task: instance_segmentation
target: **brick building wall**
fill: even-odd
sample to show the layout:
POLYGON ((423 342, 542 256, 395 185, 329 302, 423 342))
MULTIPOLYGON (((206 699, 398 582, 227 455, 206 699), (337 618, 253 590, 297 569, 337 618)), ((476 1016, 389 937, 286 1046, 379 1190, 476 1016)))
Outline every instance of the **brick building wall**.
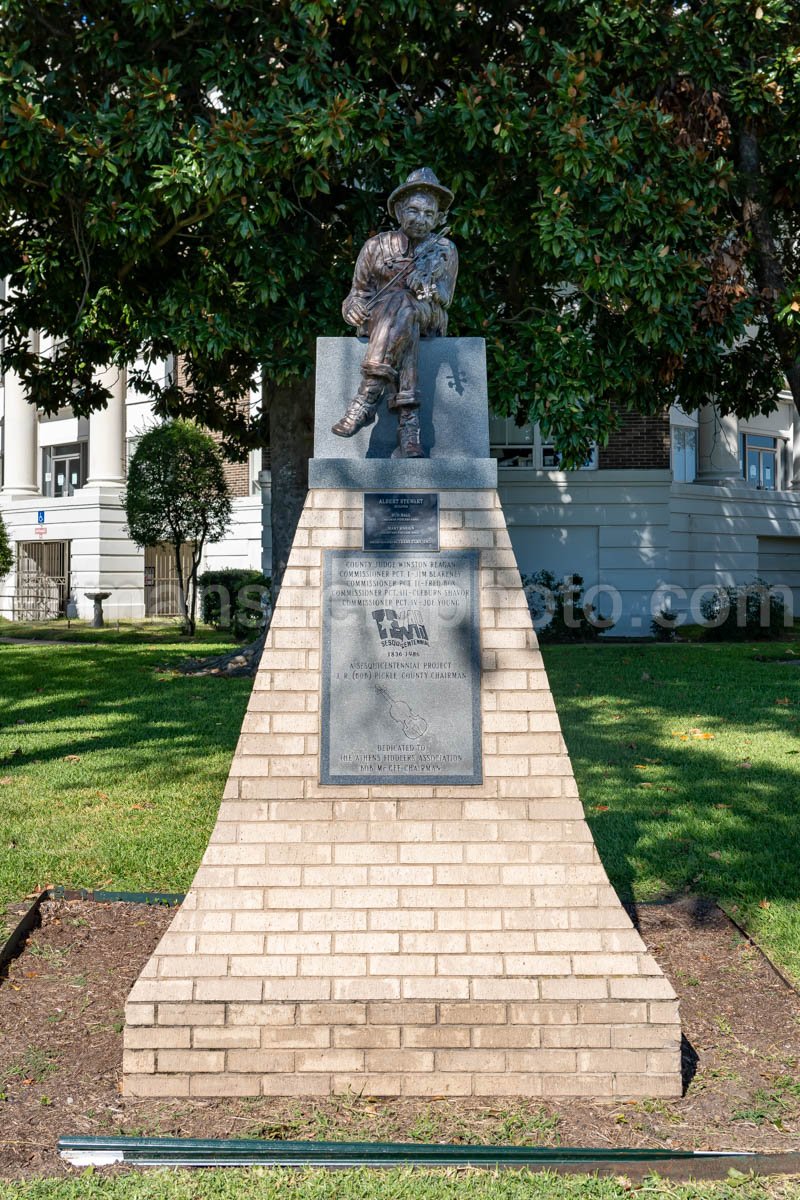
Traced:
POLYGON ((670 469, 670 425, 668 409, 663 412, 655 416, 648 416, 634 412, 622 413, 620 429, 610 437, 607 445, 599 450, 598 464, 600 469, 670 469))
MULTIPOLYGON (((249 496, 251 492, 249 462, 247 458, 242 462, 232 462, 226 458, 224 462, 225 476, 233 498, 249 496)), ((176 363, 176 378, 179 386, 184 386, 186 382, 186 377, 183 359, 180 355, 176 363)), ((222 440, 222 435, 209 429, 210 436, 221 446, 222 440)), ((249 397, 242 397, 239 406, 243 411, 247 411, 249 404, 249 397)))
MULTIPOLYGON (((243 462, 231 462, 226 459, 224 463, 224 472, 233 498, 248 496, 250 492, 249 463, 247 459, 243 462)), ((221 441, 220 435, 212 434, 216 441, 221 441)))

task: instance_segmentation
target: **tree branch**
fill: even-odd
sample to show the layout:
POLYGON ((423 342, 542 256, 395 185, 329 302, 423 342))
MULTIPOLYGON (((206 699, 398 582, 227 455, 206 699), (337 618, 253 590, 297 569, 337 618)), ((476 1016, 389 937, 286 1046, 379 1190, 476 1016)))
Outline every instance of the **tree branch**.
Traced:
MULTIPOLYGON (((216 212, 229 198, 226 194, 216 205, 208 205, 204 208, 199 206, 191 213, 186 216, 175 221, 171 227, 160 237, 154 242, 149 253, 156 253, 171 241, 181 230, 199 222, 207 219, 216 212)), ((118 281, 122 282, 141 260, 139 257, 127 261, 119 270, 117 275, 118 281)))

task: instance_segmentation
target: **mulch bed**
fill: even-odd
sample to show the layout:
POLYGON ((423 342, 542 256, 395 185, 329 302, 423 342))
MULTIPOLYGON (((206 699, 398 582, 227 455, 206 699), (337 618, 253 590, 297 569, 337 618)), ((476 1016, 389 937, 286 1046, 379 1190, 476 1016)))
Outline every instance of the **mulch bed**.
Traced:
POLYGON ((772 1153, 796 1149, 800 1143, 800 999, 719 909, 706 901, 684 900, 666 905, 640 906, 634 915, 643 937, 681 997, 688 1087, 682 1100, 629 1102, 395 1101, 342 1096, 326 1100, 161 1101, 124 1099, 120 1094, 123 1009, 126 995, 173 914, 163 907, 84 901, 48 901, 42 905, 42 922, 0 984, 0 1178, 67 1173, 56 1152, 57 1138, 63 1134, 476 1142, 551 1145, 750 1150, 772 1153))

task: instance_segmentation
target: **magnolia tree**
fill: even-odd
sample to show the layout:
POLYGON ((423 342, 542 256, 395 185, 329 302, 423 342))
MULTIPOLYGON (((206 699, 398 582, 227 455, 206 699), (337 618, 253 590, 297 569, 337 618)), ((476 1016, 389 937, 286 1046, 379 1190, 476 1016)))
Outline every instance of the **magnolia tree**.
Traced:
POLYGON ((230 523, 232 506, 221 454, 213 439, 191 422, 178 420, 153 427, 141 437, 132 457, 128 473, 128 484, 124 499, 128 530, 132 539, 141 547, 165 543, 173 546, 185 632, 193 635, 196 627, 197 575, 206 543, 222 540, 230 523), (188 578, 185 573, 182 552, 183 547, 189 547, 191 563, 188 578))
POLYGON ((692 410, 713 395, 722 408, 745 416, 770 408, 785 376, 800 402, 800 192, 796 132, 800 122, 800 16, 795 0, 654 0, 609 4, 570 0, 385 0, 380 6, 357 0, 147 0, 38 0, 4 0, 0 47, 0 269, 12 283, 0 322, 6 364, 24 376, 33 403, 52 413, 67 400, 82 414, 105 400, 94 374, 97 365, 181 352, 187 375, 160 387, 146 373, 132 381, 152 394, 158 413, 193 417, 240 449, 272 442, 275 575, 280 575, 307 480, 314 336, 343 331, 339 309, 356 253, 390 189, 414 167, 429 163, 457 195, 449 223, 463 262, 450 332, 486 335, 494 409, 542 424, 569 466, 583 461, 591 443, 604 444, 626 410, 657 412, 675 400, 692 410), (262 411, 252 415, 238 403, 260 365, 265 383, 262 411), (55 337, 56 352, 38 356, 27 339, 31 328, 55 337))

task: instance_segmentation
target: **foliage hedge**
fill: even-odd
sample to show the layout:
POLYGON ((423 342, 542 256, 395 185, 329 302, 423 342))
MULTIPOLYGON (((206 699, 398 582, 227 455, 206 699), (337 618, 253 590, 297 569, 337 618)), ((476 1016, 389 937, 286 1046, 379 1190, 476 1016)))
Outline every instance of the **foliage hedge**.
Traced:
POLYGON ((563 642, 592 641, 613 627, 614 622, 598 613, 595 605, 586 603, 584 599, 584 580, 579 574, 568 574, 559 580, 551 571, 541 570, 533 574, 523 576, 522 584, 539 641, 563 642))
POLYGON ((766 640, 780 637, 785 631, 786 606, 784 596, 776 590, 774 586, 761 579, 756 579, 745 585, 720 587, 701 601, 701 614, 706 625, 703 635, 705 639, 718 641, 757 640, 766 640))
POLYGON ((2 515, 0 512, 0 580, 9 573, 13 564, 13 551, 9 541, 7 532, 2 515))
POLYGON ((229 568, 204 572, 199 579, 201 594, 201 614, 203 622, 219 629, 231 630, 237 638, 252 637, 262 629, 271 615, 271 578, 256 570, 229 568))

